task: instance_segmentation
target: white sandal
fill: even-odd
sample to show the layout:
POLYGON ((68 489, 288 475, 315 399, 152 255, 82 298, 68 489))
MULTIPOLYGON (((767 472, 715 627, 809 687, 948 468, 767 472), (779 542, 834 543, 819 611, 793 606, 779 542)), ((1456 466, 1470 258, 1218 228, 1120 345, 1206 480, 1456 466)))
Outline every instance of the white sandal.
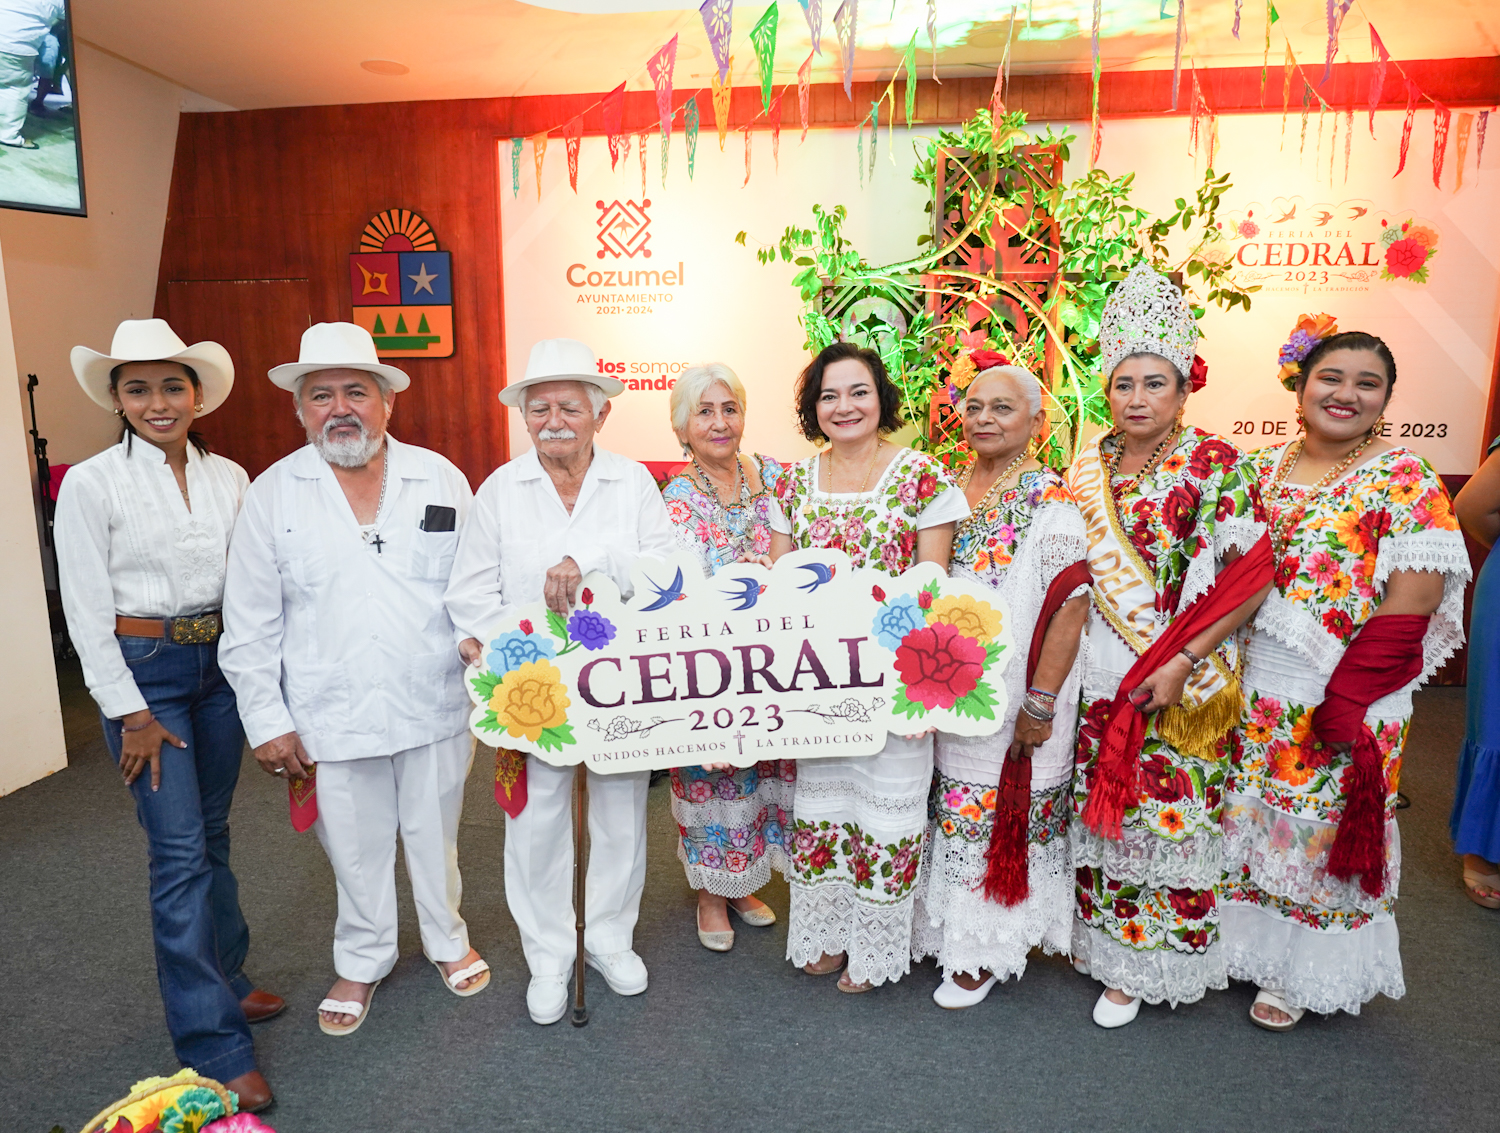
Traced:
POLYGON ((488 964, 481 958, 461 970, 451 973, 444 973, 440 962, 429 960, 437 970, 449 990, 459 997, 469 997, 485 989, 490 981, 488 964), (461 989, 455 985, 467 979, 475 979, 468 987, 461 989), (483 975, 482 981, 474 978, 483 975))
POLYGON ((1284 1032, 1292 1030, 1297 1024, 1305 1013, 1306 1008, 1297 1008, 1290 1006, 1280 994, 1261 988, 1255 998, 1250 1011, 1250 1019, 1256 1025, 1269 1031, 1284 1032), (1266 1019, 1256 1014, 1253 1008, 1257 1005, 1266 1005, 1282 1012, 1289 1016, 1289 1021, 1279 1022, 1266 1019))
POLYGON ((351 1034, 361 1026, 367 1015, 369 1006, 381 980, 371 983, 365 1002, 336 1000, 331 998, 325 998, 317 1007, 319 1025, 323 1033, 333 1036, 345 1036, 351 1034), (324 1013, 354 1016, 354 1022, 349 1024, 333 1024, 323 1018, 324 1013))

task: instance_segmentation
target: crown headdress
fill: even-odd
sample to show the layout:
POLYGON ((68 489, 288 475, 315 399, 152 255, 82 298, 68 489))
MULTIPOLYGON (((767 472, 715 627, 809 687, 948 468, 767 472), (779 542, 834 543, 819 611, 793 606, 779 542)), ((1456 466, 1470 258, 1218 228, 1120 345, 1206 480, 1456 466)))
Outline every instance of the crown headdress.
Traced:
POLYGON ((1102 321, 1099 339, 1105 377, 1111 374, 1120 361, 1132 354, 1146 352, 1165 358, 1185 376, 1192 372, 1199 335, 1196 323, 1178 288, 1165 276, 1155 271, 1143 261, 1131 270, 1109 299, 1102 321))

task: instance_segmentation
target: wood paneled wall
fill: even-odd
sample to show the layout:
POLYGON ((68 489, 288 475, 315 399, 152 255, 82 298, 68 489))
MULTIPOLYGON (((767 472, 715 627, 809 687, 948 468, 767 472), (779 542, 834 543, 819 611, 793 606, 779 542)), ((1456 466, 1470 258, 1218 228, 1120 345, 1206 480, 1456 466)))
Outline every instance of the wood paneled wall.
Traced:
MULTIPOLYGON (((508 456, 503 411, 495 396, 505 380, 496 140, 558 127, 582 112, 585 133, 603 133, 598 94, 331 106, 182 115, 155 307, 189 341, 210 338, 223 342, 235 359, 239 381, 228 402, 203 424, 215 447, 256 475, 300 440, 289 396, 271 386, 265 371, 297 356, 300 332, 311 322, 350 318, 347 258, 370 216, 390 206, 414 209, 434 225, 441 247, 452 252, 456 352, 450 359, 399 359, 414 381, 398 399, 392 430, 400 438, 443 452, 477 484, 508 456)), ((1500 58, 1402 62, 1423 89, 1452 107, 1500 102, 1500 58)), ((1087 120, 1091 94, 1088 74, 1014 75, 1007 101, 1036 120, 1087 120)), ((1107 118, 1170 113, 1171 71, 1109 73, 1101 83, 1101 110, 1107 118)), ((993 79, 920 80, 916 116, 924 123, 959 122, 991 98, 993 79)), ((1197 73, 1210 106, 1221 113, 1261 111, 1260 68, 1228 68, 1197 73)), ((847 98, 839 84, 812 87, 809 118, 817 126, 850 126, 863 118, 886 84, 860 83, 847 98)), ((1322 93, 1335 106, 1364 106, 1370 77, 1369 64, 1341 64, 1322 93)), ((624 121, 626 130, 655 130, 655 95, 648 91, 627 94, 624 121)), ((734 89, 730 123, 750 122, 761 111, 758 86, 734 89)), ((1382 106, 1404 107, 1404 92, 1393 66, 1386 78, 1382 106)), ((783 130, 796 130, 800 120, 795 96, 781 101, 783 130)), ((1264 101, 1274 110, 1279 102, 1281 72, 1270 67, 1264 101)), ((715 128, 707 91, 699 100, 706 134, 715 128)), ((1189 108, 1189 76, 1183 72, 1179 114, 1189 108)), ((549 160, 564 160, 559 138, 549 160)), ((677 92, 679 105, 694 92, 677 92)))

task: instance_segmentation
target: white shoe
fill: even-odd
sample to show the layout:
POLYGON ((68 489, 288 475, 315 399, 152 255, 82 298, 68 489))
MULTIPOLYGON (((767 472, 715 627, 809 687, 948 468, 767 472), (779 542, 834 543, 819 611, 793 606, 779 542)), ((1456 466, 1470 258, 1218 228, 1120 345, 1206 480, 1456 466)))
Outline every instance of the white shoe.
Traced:
POLYGON ((643 993, 648 987, 648 975, 644 963, 632 949, 604 955, 585 954, 586 964, 602 974, 611 990, 621 996, 631 996, 643 993))
POLYGON ((971 990, 964 988, 954 981, 950 975, 945 975, 943 981, 933 994, 933 1000, 939 1006, 946 1009, 960 1009, 973 1006, 983 1001, 998 982, 992 973, 977 987, 971 990))
POLYGON ((1255 998, 1250 1011, 1250 1019, 1255 1025, 1270 1031, 1283 1032, 1293 1030, 1307 1009, 1290 1006, 1281 994, 1261 988, 1255 998), (1288 1015, 1288 1021, 1274 1022, 1257 1014, 1253 1008, 1257 1005, 1265 1005, 1276 1009, 1288 1015))
POLYGON ((1072 965, 1076 972, 1086 977, 1092 977, 1090 966, 1086 960, 1076 956, 1072 956, 1071 961, 1072 965))
POLYGON ((1139 997, 1133 998, 1129 1004, 1118 1004, 1111 1000, 1106 992, 1102 993, 1093 1010, 1093 1021, 1102 1028, 1111 1029, 1121 1027, 1130 1023, 1137 1017, 1141 1001, 1139 997))
POLYGON ((542 1025, 549 1025, 560 1020, 568 1009, 567 974, 553 974, 532 976, 527 993, 527 1008, 533 1022, 542 1025))

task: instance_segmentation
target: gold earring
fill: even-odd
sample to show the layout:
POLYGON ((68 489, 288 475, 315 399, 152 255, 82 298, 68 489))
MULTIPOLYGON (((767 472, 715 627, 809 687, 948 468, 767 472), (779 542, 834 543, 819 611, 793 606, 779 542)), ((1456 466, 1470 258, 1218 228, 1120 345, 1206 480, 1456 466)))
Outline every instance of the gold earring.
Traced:
POLYGON ((1369 435, 1373 437, 1382 435, 1386 425, 1386 423, 1383 412, 1377 419, 1369 431, 1369 435))
POLYGON ((1299 402, 1296 409, 1296 421, 1299 432, 1305 432, 1305 418, 1302 404, 1299 402))
POLYGON ((204 407, 201 401, 194 406, 194 410, 195 414, 202 414, 204 407))
POLYGON ((116 408, 112 411, 120 420, 124 420, 126 416, 122 408, 116 408))

